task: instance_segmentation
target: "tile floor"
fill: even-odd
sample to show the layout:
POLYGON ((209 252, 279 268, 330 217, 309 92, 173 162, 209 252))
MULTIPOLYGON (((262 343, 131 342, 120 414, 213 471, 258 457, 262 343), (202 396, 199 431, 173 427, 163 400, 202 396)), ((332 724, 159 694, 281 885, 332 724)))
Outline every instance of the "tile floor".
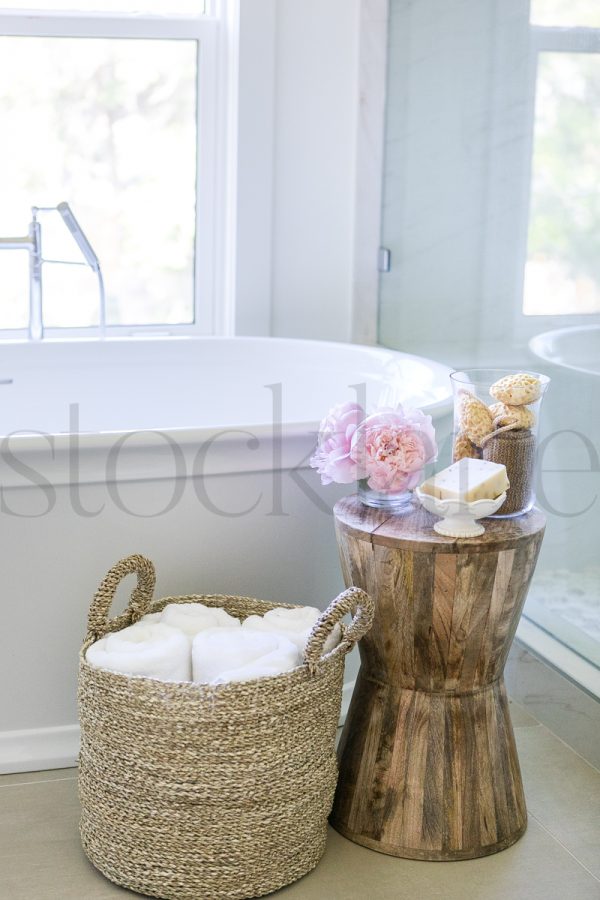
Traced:
MULTIPOLYGON (((529 829, 518 843, 502 853, 479 860, 450 863, 428 863, 388 857, 357 846, 331 831, 327 852, 317 869, 299 882, 271 896, 289 900, 411 900, 416 897, 431 900, 600 900, 600 772, 563 742, 520 705, 511 704, 529 811, 529 829)), ((77 825, 76 769, 0 777, 0 900, 108 900, 138 896, 110 884, 86 861, 79 844, 77 825)))

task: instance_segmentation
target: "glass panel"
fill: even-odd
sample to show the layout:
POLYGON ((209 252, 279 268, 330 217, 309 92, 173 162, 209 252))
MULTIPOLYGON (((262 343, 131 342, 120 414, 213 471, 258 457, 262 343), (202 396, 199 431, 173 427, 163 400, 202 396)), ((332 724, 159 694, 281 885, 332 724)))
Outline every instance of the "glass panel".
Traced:
POLYGON ((600 313, 600 187, 598 179, 600 168, 600 55, 546 52, 539 55, 529 231, 523 310, 526 315, 600 313))
MULTIPOLYGON (((600 668, 600 315, 583 328, 565 328, 548 340, 546 358, 535 365, 525 337, 543 329, 539 317, 515 315, 514 302, 523 303, 515 274, 523 260, 523 184, 528 177, 527 148, 532 125, 528 65, 530 49, 527 33, 520 33, 514 11, 528 3, 482 2, 414 3, 390 0, 388 70, 381 244, 391 250, 391 270, 380 276, 379 339, 383 345, 458 367, 495 365, 515 372, 539 367, 551 377, 540 419, 537 498, 549 521, 524 613, 600 668), (490 34, 498 51, 491 76, 489 48, 481 43, 481 34, 490 34), (438 12, 447 5, 453 9, 444 17, 438 12), (496 17, 490 32, 490 8, 496 17)), ((532 214, 534 228, 545 214, 547 242, 537 232, 531 249, 574 269, 596 291, 594 256, 600 258, 597 243, 600 178, 599 56, 542 56, 538 108, 536 175, 532 214), (554 62, 568 66, 554 71, 554 62)), ((447 415, 434 418, 439 448, 438 470, 450 463, 452 444, 447 415)), ((534 298, 545 312, 545 295, 534 298)), ((593 1, 600 14, 600 0, 593 1)))
POLYGON ((569 26, 600 27, 600 5, 597 0, 531 0, 531 22, 536 25, 553 26, 569 26))
MULTIPOLYGON (((0 37, 0 196, 0 235, 26 234, 30 205, 51 206, 67 200, 100 259, 106 281, 108 322, 116 324, 170 324, 193 322, 193 278, 195 211, 196 141, 196 42, 173 41, 0 37)), ((46 326, 95 324, 97 317, 97 288, 91 271, 74 271, 72 266, 44 266, 44 309, 46 326), (69 319, 77 301, 77 322, 69 319)), ((57 213, 41 216, 45 257, 82 261, 81 255, 57 213)))
POLYGON ((86 2, 86 0, 13 0, 0 8, 0 11, 15 10, 63 11, 85 13, 149 14, 170 16, 185 15, 200 15, 206 13, 206 0, 128 0, 95 0, 95 2, 86 2))

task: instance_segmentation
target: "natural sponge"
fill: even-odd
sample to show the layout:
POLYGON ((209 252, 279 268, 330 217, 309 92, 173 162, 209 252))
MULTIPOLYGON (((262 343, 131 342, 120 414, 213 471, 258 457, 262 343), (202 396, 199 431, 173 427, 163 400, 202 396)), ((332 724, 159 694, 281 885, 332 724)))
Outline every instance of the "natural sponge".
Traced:
POLYGON ((490 395, 496 400, 511 406, 520 406, 529 404, 536 401, 541 396, 542 388, 540 380, 533 375, 525 373, 518 373, 505 376, 493 384, 490 389, 490 395))
POLYGON ((527 406, 512 406, 499 401, 489 407, 493 418, 493 423, 495 427, 508 426, 519 429, 525 429, 532 428, 535 422, 535 415, 527 406))
POLYGON ((455 437, 453 447, 453 462, 456 462, 464 458, 481 458, 483 452, 463 433, 458 433, 455 437))
POLYGON ((493 417, 488 406, 471 393, 465 390, 460 390, 458 398, 458 418, 459 432, 463 433, 475 446, 481 446, 483 439, 493 431, 493 417))

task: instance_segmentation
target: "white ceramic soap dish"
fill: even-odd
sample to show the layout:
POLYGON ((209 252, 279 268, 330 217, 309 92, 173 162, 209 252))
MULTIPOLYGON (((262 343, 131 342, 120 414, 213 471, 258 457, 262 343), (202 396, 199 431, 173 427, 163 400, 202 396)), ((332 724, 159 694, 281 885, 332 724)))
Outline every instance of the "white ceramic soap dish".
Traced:
POLYGON ((428 512, 441 517, 441 521, 435 522, 433 528, 439 534, 450 537, 476 537, 484 533, 485 529, 476 520, 492 515, 500 508, 506 499, 506 491, 494 499, 485 499, 469 502, 456 499, 446 499, 442 500, 426 493, 417 488, 415 492, 420 502, 428 512))

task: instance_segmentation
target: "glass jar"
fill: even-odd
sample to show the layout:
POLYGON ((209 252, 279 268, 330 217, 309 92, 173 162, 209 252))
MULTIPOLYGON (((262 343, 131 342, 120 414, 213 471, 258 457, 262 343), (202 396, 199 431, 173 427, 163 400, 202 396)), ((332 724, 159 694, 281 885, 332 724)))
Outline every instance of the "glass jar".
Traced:
POLYGON ((406 490, 398 492, 388 491, 377 491, 369 487, 367 479, 361 479, 358 483, 358 495, 361 502, 367 506, 379 509, 386 510, 395 515, 404 514, 412 510, 413 503, 413 490, 406 490))
POLYGON ((484 459, 505 465, 510 484, 505 501, 493 518, 507 518, 524 514, 532 508, 535 502, 535 476, 540 410, 542 401, 550 380, 546 375, 523 370, 487 368, 476 368, 453 372, 450 376, 453 388, 454 402, 453 462, 465 457, 484 459))

